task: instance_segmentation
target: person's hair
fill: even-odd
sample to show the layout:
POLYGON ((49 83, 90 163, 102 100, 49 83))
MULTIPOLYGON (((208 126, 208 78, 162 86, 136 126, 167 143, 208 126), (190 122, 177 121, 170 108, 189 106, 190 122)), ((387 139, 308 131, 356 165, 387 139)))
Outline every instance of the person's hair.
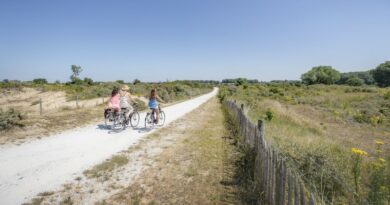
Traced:
POLYGON ((119 90, 117 87, 114 87, 111 94, 112 97, 118 94, 119 90))
POLYGON ((157 90, 156 89, 152 89, 150 93, 150 99, 156 97, 157 93, 157 90))

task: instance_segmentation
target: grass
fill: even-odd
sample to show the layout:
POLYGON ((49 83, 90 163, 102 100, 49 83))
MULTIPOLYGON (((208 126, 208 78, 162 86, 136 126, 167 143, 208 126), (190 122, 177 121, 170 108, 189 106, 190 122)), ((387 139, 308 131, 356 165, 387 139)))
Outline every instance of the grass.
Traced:
MULTIPOLYGON (((255 122, 259 119, 266 119, 266 139, 270 142, 288 158, 290 166, 299 172, 311 189, 315 191, 324 203, 346 203, 351 197, 351 191, 355 190, 351 171, 353 162, 351 148, 356 147, 368 152, 370 156, 365 158, 362 169, 363 175, 361 182, 363 189, 358 194, 360 198, 366 199, 370 188, 369 173, 371 173, 371 165, 375 160, 375 140, 384 141, 382 157, 390 159, 390 115, 389 111, 390 103, 386 98, 389 88, 314 85, 312 86, 281 84, 257 84, 244 86, 223 86, 219 94, 221 99, 235 99, 240 103, 244 103, 250 117, 255 122), (357 112, 360 118, 356 119, 357 112), (268 120, 272 114, 272 119, 268 120)), ((390 186, 390 182, 386 186, 390 186)))
POLYGON ((167 135, 176 135, 174 145, 168 147, 155 159, 155 163, 138 177, 139 178, 127 188, 105 201, 109 204, 191 204, 236 204, 240 203, 240 199, 237 195, 236 185, 232 183, 234 175, 233 160, 235 153, 234 146, 230 144, 230 141, 224 138, 225 132, 224 116, 222 113, 220 105, 216 98, 208 102, 182 119, 179 124, 185 124, 185 127, 179 126, 178 128, 172 127, 167 132, 165 131, 160 135, 161 132, 155 133, 152 139, 157 140, 167 135))
POLYGON ((110 173, 113 170, 119 167, 126 165, 129 161, 127 157, 123 155, 116 155, 114 156, 108 160, 102 163, 97 165, 90 169, 83 172, 84 175, 88 178, 98 178, 110 173))

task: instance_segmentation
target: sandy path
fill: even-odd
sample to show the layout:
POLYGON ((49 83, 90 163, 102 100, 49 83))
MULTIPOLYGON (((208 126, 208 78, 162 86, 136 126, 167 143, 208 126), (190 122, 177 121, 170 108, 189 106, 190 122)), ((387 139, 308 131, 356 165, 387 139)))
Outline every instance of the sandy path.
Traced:
MULTIPOLYGON (((141 129, 128 129, 122 132, 116 133, 101 129, 102 125, 91 125, 86 127, 69 131, 43 139, 24 144, 20 146, 10 145, 0 146, 0 204, 4 205, 11 204, 19 204, 27 201, 41 192, 48 190, 53 190, 66 183, 72 180, 84 170, 108 158, 112 155, 131 146, 136 144, 138 140, 156 130, 147 131, 141 129)), ((198 107, 217 94, 217 88, 210 93, 169 107, 164 108, 167 117, 166 124, 167 124, 185 115, 185 114, 198 107)), ((141 119, 144 119, 146 113, 141 113, 141 119)))

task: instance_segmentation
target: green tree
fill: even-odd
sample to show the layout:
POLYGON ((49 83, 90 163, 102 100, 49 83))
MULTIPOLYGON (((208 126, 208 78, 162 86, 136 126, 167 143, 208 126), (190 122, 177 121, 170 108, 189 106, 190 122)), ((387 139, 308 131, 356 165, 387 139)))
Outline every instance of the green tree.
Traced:
POLYGON ((90 78, 85 77, 84 79, 84 83, 88 84, 89 85, 93 85, 93 80, 90 78))
POLYGON ((117 83, 124 84, 124 81, 122 80, 116 80, 117 83))
POLYGON ((303 74, 302 74, 301 78, 303 83, 308 84, 333 84, 339 80, 340 78, 340 72, 330 66, 316 66, 318 67, 314 67, 309 71, 303 74))
POLYGON ((356 76, 352 76, 350 77, 346 80, 346 84, 352 86, 360 86, 364 84, 364 80, 356 76))
POLYGON ((236 83, 237 86, 247 84, 248 82, 249 81, 245 78, 237 78, 235 83, 236 83))
POLYGON ((82 71, 82 70, 81 66, 73 65, 71 67, 72 75, 70 77, 72 83, 78 84, 81 82, 79 81, 83 82, 80 80, 79 76, 82 71))
POLYGON ((135 85, 140 83, 142 82, 138 79, 134 79, 133 84, 135 85))
POLYGON ((378 86, 385 87, 390 86, 390 61, 386 61, 386 62, 381 64, 375 69, 372 72, 373 77, 378 85, 378 86))
POLYGON ((35 84, 46 84, 49 82, 44 78, 36 78, 38 79, 34 79, 33 82, 35 84))

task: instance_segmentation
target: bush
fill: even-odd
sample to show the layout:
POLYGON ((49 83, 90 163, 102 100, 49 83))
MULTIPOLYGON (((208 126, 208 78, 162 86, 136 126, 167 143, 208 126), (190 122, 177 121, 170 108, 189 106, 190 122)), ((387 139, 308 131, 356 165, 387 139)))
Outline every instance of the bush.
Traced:
POLYGON ((373 77, 379 86, 384 87, 390 86, 390 61, 386 61, 385 63, 380 64, 377 68, 372 71, 373 77))
POLYGON ((38 79, 34 79, 33 82, 35 84, 46 84, 49 82, 44 78, 36 78, 38 79))
POLYGON ((147 109, 146 103, 143 101, 136 98, 135 100, 134 98, 135 103, 133 103, 134 110, 135 109, 139 111, 141 111, 147 109))
POLYGON ((135 85, 140 83, 142 82, 138 79, 134 79, 133 84, 135 85))
POLYGON ((384 95, 384 99, 387 99, 385 100, 390 99, 390 91, 387 91, 384 95))
POLYGON ((330 66, 316 66, 318 67, 314 67, 309 71, 301 76, 303 83, 311 85, 312 84, 333 84, 339 80, 341 76, 340 75, 339 71, 336 70, 330 66))
POLYGON ((93 85, 93 80, 90 78, 86 78, 88 77, 84 78, 84 83, 85 83, 89 85, 93 85))
POLYGON ((267 110, 265 114, 266 114, 266 115, 265 119, 269 121, 271 121, 273 119, 274 115, 272 111, 271 110, 267 110))
POLYGON ((355 76, 351 76, 353 77, 348 78, 346 82, 347 85, 354 86, 360 86, 364 84, 364 80, 361 79, 355 76))
POLYGON ((6 130, 8 130, 16 126, 18 127, 22 127, 25 125, 20 122, 25 118, 23 116, 20 112, 16 111, 13 109, 7 110, 9 111, 3 111, 1 108, 0 110, 0 129, 1 131, 6 130))

